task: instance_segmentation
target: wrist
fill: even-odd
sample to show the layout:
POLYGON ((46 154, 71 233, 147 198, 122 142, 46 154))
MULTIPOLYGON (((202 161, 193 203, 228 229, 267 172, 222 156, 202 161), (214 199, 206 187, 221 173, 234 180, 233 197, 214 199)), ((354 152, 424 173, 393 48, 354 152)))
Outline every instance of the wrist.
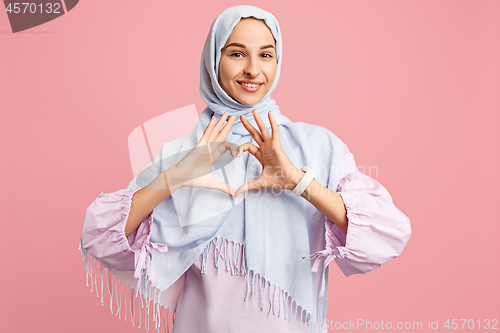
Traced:
POLYGON ((163 177, 165 184, 166 187, 170 190, 171 194, 173 193, 184 186, 181 180, 176 177, 178 173, 174 165, 172 167, 162 172, 162 176, 161 174, 160 177, 163 177))
POLYGON ((289 176, 290 176, 289 180, 286 185, 285 188, 291 191, 292 190, 294 189, 301 180, 305 174, 305 172, 295 167, 294 166, 293 170, 289 176))
POLYGON ((296 187, 292 189, 292 193, 298 196, 302 196, 306 190, 318 175, 312 168, 305 166, 300 170, 305 173, 302 177, 300 181, 296 186, 296 187))

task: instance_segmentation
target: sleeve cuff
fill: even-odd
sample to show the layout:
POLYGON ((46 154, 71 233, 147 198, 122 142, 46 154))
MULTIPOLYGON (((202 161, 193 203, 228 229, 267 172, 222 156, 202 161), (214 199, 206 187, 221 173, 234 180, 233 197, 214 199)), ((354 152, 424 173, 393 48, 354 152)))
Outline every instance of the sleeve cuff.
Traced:
MULTIPOLYGON (((327 220, 326 226, 327 232, 327 245, 329 241, 331 245, 330 250, 334 257, 333 258, 345 276, 356 274, 364 274, 380 266, 385 262, 400 254, 393 249, 393 244, 398 244, 397 229, 387 229, 383 223, 373 223, 373 216, 368 215, 370 212, 363 213, 358 203, 361 200, 356 200, 356 193, 338 192, 342 197, 346 208, 348 221, 347 234, 331 221, 327 220)), ((390 220, 390 217, 381 216, 379 221, 390 220)))
POLYGON ((136 229, 135 229, 127 236, 125 236, 125 226, 130 212, 133 196, 139 189, 131 191, 123 197, 122 202, 122 214, 123 228, 121 229, 123 232, 123 236, 127 238, 130 250, 134 252, 140 251, 146 241, 149 241, 151 233, 154 210, 149 213, 141 222, 136 229))
POLYGON ((153 212, 151 212, 128 238, 125 235, 125 227, 129 214, 133 195, 140 189, 130 191, 128 190, 122 190, 110 193, 101 193, 91 205, 87 209, 85 215, 84 226, 82 232, 82 245, 84 249, 109 269, 116 270, 134 270, 134 261, 135 253, 144 248, 150 237, 153 212))

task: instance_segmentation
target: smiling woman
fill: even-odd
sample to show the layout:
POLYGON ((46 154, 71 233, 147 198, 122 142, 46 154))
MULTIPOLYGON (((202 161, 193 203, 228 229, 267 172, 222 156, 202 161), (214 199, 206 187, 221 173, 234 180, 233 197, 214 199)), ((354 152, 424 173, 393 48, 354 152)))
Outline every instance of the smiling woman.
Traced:
POLYGON ((244 18, 236 25, 221 52, 218 81, 223 90, 236 101, 247 106, 252 106, 257 104, 267 93, 273 84, 277 69, 277 62, 274 37, 264 21, 253 18, 244 18))
POLYGON ((175 312, 174 332, 241 332, 297 332, 297 328, 311 332, 328 332, 326 321, 329 264, 333 259, 346 276, 368 272, 401 254, 411 234, 410 221, 393 203, 390 195, 380 183, 358 171, 352 154, 344 143, 329 130, 321 126, 291 121, 283 115, 271 95, 279 80, 282 55, 282 40, 278 22, 272 14, 252 6, 235 6, 223 11, 212 24, 202 53, 200 93, 207 106, 200 116, 199 125, 189 135, 164 144, 154 159, 139 176, 131 181, 126 189, 99 196, 86 211, 80 246, 92 281, 97 261, 110 271, 111 301, 116 297, 121 311, 121 283, 129 286, 130 297, 124 296, 126 311, 129 298, 132 323, 136 317, 136 297, 145 298, 148 315, 150 300, 154 300, 153 317, 158 329, 165 307, 175 312), (225 269, 220 269, 220 258, 225 262, 225 269))

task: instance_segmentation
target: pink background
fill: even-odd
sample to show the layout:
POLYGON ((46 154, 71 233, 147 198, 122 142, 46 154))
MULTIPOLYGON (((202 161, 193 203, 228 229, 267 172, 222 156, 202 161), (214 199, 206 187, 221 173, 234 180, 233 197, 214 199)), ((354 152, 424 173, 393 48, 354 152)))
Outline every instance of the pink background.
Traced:
MULTIPOLYGON (((397 206, 411 219, 413 233, 403 255, 367 274, 345 278, 334 264, 330 267, 330 281, 328 319, 337 322, 361 319, 377 322, 405 322, 438 320, 441 330, 446 319, 500 319, 500 241, 499 207, 500 133, 500 1, 382 1, 324 1, 310 4, 268 0, 250 2, 273 13, 281 25, 284 42, 282 76, 273 96, 283 113, 291 119, 328 127, 350 147, 358 165, 387 188, 397 206)), ((212 21, 225 7, 249 2, 231 1, 86 1, 62 17, 24 32, 12 34, 5 11, 0 11, 0 59, 1 171, 3 188, 1 192, 1 280, 0 323, 2 332, 140 332, 129 323, 112 316, 85 284, 85 268, 77 249, 85 210, 98 194, 125 188, 132 177, 127 138, 135 127, 163 113, 195 103, 199 113, 205 106, 199 94, 199 67, 202 48, 212 21)))

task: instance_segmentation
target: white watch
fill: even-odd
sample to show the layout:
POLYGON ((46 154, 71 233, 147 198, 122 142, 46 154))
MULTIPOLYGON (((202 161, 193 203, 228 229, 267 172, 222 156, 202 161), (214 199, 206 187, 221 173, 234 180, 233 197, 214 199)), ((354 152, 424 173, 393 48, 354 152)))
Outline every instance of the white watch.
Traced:
POLYGON ((292 193, 298 196, 302 196, 301 195, 312 181, 313 178, 317 178, 318 176, 316 172, 310 168, 306 166, 305 166, 300 169, 305 172, 307 172, 306 173, 292 191, 292 193))

